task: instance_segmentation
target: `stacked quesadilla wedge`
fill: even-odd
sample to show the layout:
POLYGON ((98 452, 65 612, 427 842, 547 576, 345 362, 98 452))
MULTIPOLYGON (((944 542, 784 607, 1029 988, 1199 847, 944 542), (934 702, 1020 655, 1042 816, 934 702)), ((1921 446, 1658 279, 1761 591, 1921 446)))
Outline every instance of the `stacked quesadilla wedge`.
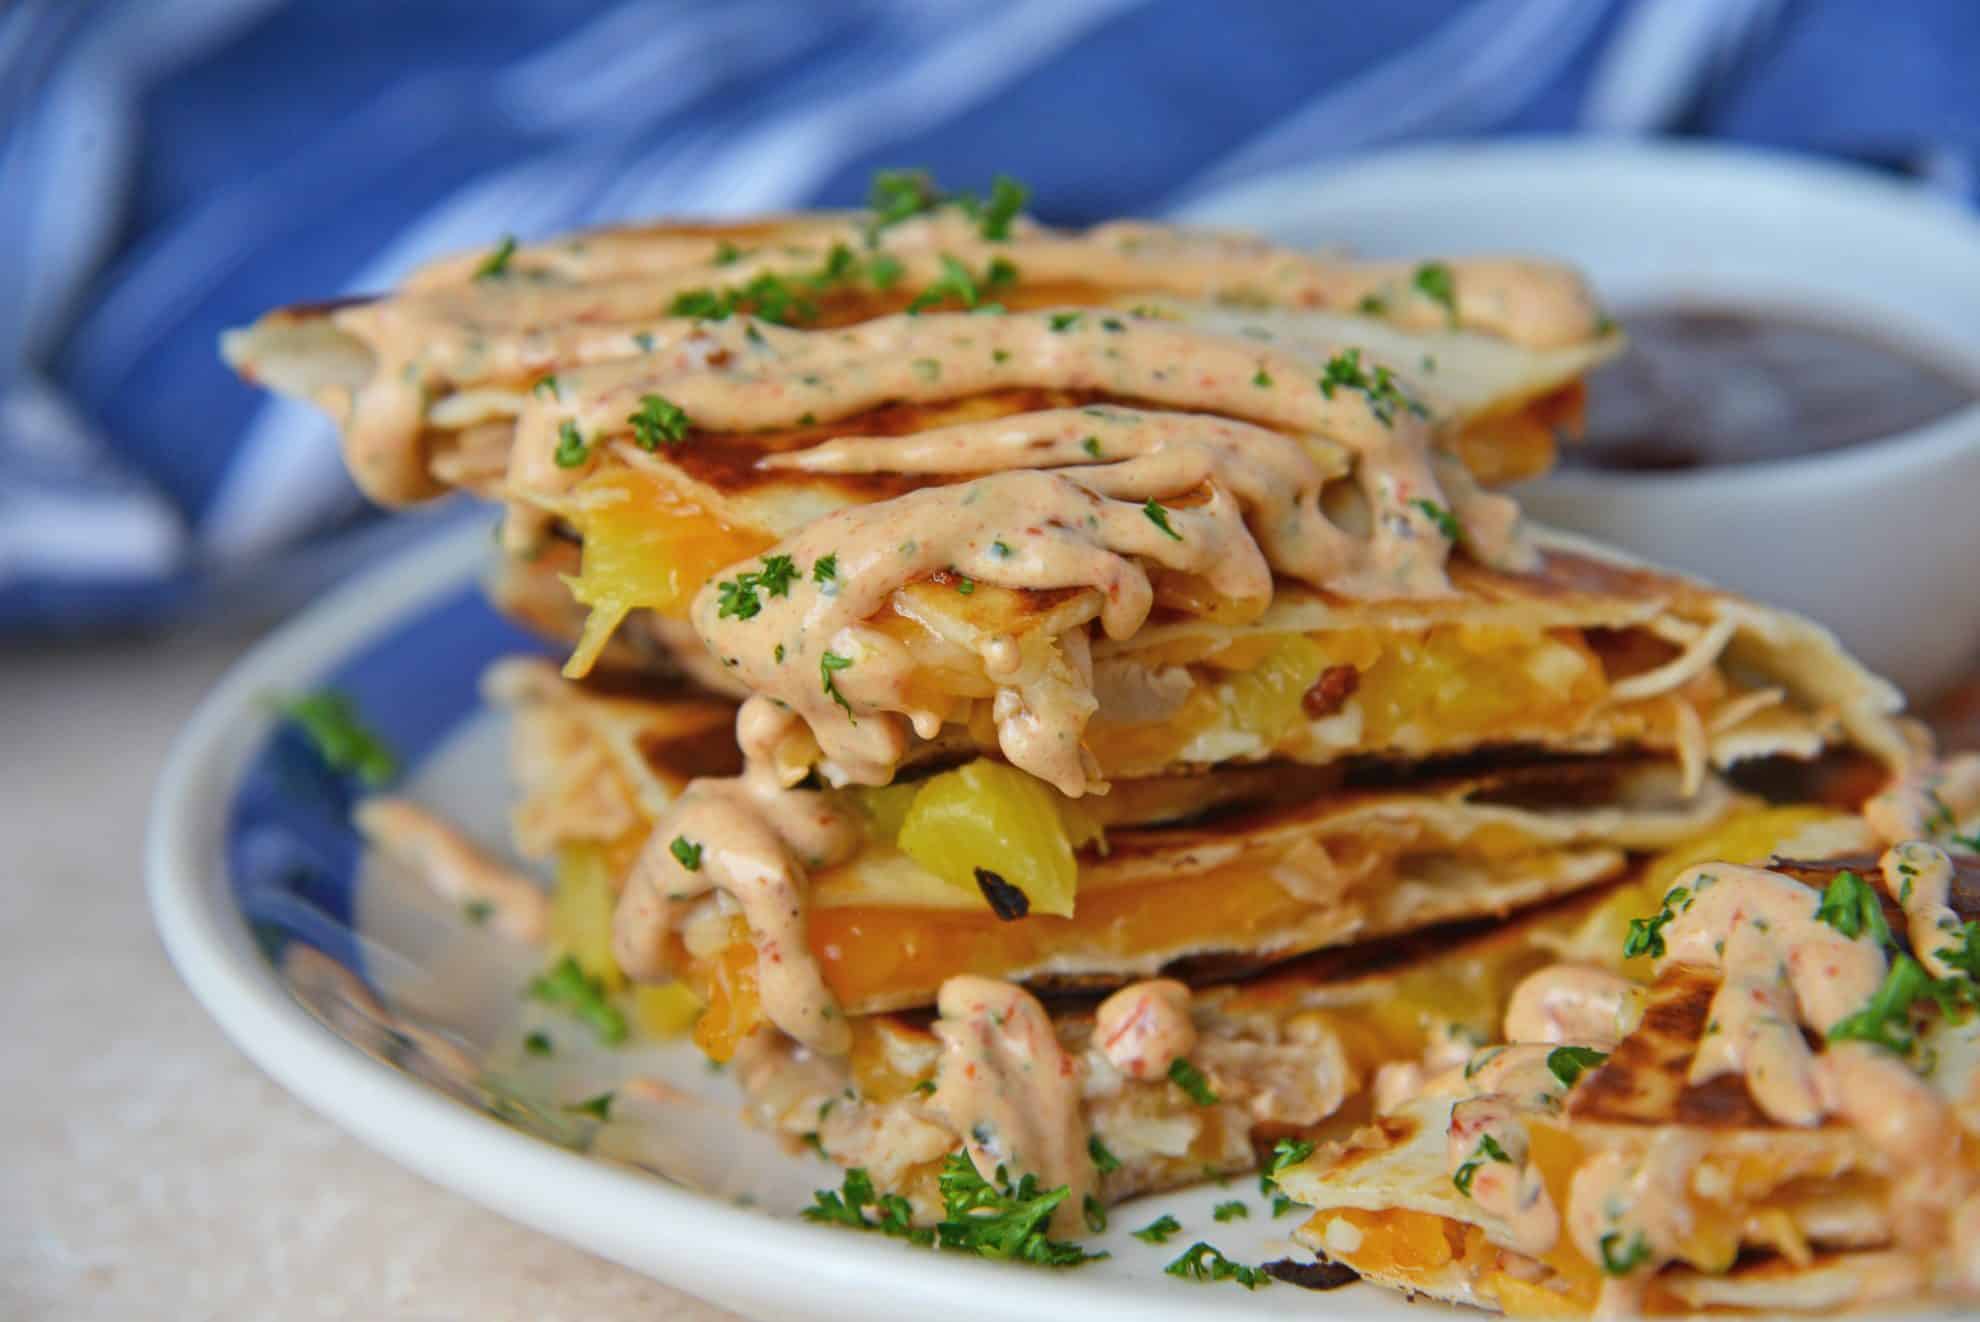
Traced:
POLYGON ((1467 1050, 1460 1059, 1384 1066, 1372 1123, 1278 1176, 1286 1192, 1317 1210, 1298 1235, 1321 1254, 1383 1284, 1519 1315, 1829 1312, 1931 1296, 1970 1297, 1980 1284, 1973 1234, 1980 1212, 1980 866, 1972 826, 1980 814, 1980 763, 1969 759, 1916 777, 1869 803, 1862 833, 1888 846, 1810 861, 1808 846, 1849 847, 1844 836, 1785 843, 1764 868, 1712 860, 1676 872, 1659 902, 1638 894, 1638 915, 1619 944, 1613 926, 1566 961, 1535 972, 1507 998, 1502 1044, 1467 1050))
POLYGON ((1063 1243, 1108 1200, 1243 1166, 1269 1140, 1371 1115, 1383 1062, 1421 1054, 1438 1016, 1420 997, 1393 1014, 1348 969, 1407 978, 1463 932, 1518 950, 1537 918, 1492 925, 1635 875, 1647 855, 1765 811, 1753 772, 1847 761, 1879 781, 1925 755, 1893 692, 1811 624, 1523 523, 1494 485, 1543 470, 1579 418, 1582 375, 1622 346, 1572 272, 1517 258, 1362 264, 1233 236, 1136 223, 1061 232, 1021 217, 1008 188, 981 203, 893 176, 866 213, 600 232, 440 261, 381 298, 275 312, 223 342, 243 375, 320 403, 342 422, 352 476, 387 505, 464 489, 505 507, 496 602, 567 649, 568 663, 505 662, 487 688, 516 718, 517 843, 557 867, 551 938, 596 984, 669 988, 702 1051, 735 1065, 755 1117, 859 1169, 828 1216, 913 1234, 959 1180, 1041 1193, 1036 1261, 1076 1261, 1063 1243))

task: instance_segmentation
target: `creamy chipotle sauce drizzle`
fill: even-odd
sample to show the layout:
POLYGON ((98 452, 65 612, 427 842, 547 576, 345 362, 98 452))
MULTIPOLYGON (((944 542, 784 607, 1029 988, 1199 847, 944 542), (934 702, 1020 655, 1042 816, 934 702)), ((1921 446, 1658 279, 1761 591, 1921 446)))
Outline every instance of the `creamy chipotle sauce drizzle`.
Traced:
POLYGON ((438 894, 461 904, 488 904, 496 926, 516 939, 533 943, 542 940, 547 929, 549 904, 544 891, 534 880, 491 857, 449 823, 410 800, 375 795, 358 803, 352 813, 354 823, 372 847, 414 869, 438 894))
MULTIPOLYGON (((1891 1163, 1893 1230, 1900 1241, 1936 1242, 1980 1205, 1960 1162, 1960 1117, 1903 1055, 1865 1040, 1826 1041, 1830 1029, 1868 1005, 1884 983, 1891 961, 1868 924, 1853 938, 1819 916, 1824 892, 1766 868, 1710 862, 1683 872, 1665 897, 1658 974, 1680 965, 1711 969, 1720 977, 1688 1075, 1691 1085, 1737 1074, 1755 1105, 1776 1124, 1806 1128, 1839 1118, 1891 1163)), ((1578 1253, 1605 1271, 1597 1316, 1625 1316, 1639 1309, 1648 1278, 1684 1252, 1695 1223, 1692 1175, 1705 1151, 1702 1135, 1681 1125, 1662 1128, 1644 1150, 1608 1149, 1591 1154, 1572 1174, 1565 1213, 1558 1217, 1529 1166, 1525 1117, 1556 1114, 1566 1089, 1547 1066, 1552 1043, 1609 1051, 1631 1027, 1644 993, 1624 978, 1601 970, 1561 964, 1526 977, 1509 1001, 1504 1032, 1513 1045, 1482 1050, 1464 1067, 1427 1079, 1424 1064, 1386 1066, 1377 1079, 1378 1111, 1392 1111, 1419 1095, 1452 1096, 1447 1160, 1454 1179, 1483 1210, 1506 1221, 1505 1246, 1538 1258, 1564 1228, 1578 1253)), ((1949 904, 1954 864, 1945 848, 1926 840, 1898 838, 1883 855, 1875 877, 1900 908, 1915 958, 1937 979, 1968 976, 1949 959, 1963 941, 1964 925, 1949 904)), ((1871 827, 1887 837, 1914 829, 1949 837, 1980 805, 1980 760, 1962 759, 1915 769, 1865 806, 1871 827)))
POLYGON ((815 1051, 838 1056, 848 1051, 852 1035, 805 940, 808 903, 807 871, 849 857, 861 840, 861 825, 825 794, 793 789, 781 782, 762 746, 763 734, 747 709, 737 719, 748 766, 742 776, 692 781, 653 831, 619 897, 613 919, 613 950, 620 967, 634 979, 663 980, 671 975, 669 944, 685 907, 714 891, 732 903, 747 925, 755 949, 758 990, 766 1017, 779 1029, 815 1051))
MULTIPOLYGON (((1241 614, 1265 609, 1276 573, 1350 596, 1436 596, 1450 591, 1443 565, 1457 542, 1492 564, 1525 564, 1514 508, 1435 456, 1436 427, 1399 377, 1371 359, 1330 380, 1306 343, 1296 353, 1236 328, 1209 329, 1152 307, 886 316, 801 330, 741 314, 711 321, 671 315, 681 294, 742 289, 767 276, 820 301, 873 280, 868 263, 885 258, 903 294, 964 269, 992 302, 999 263, 1025 286, 1379 314, 1406 327, 1467 329, 1540 349, 1588 341, 1604 330, 1581 280, 1553 264, 1493 258, 1440 263, 1448 293, 1430 293, 1413 263, 1356 263, 1284 249, 1253 237, 1128 222, 1067 234, 1018 218, 999 240, 952 206, 875 230, 866 215, 818 216, 701 232, 625 230, 458 258, 426 268, 393 296, 330 311, 331 323, 371 351, 373 370, 348 401, 345 435, 350 468, 369 492, 388 501, 427 494, 422 437, 428 428, 494 421, 512 425, 507 492, 551 510, 606 456, 631 445, 630 417, 654 394, 683 411, 695 432, 738 433, 833 422, 891 402, 937 403, 1023 387, 1141 400, 1145 407, 1055 410, 905 439, 853 438, 765 463, 833 473, 890 470, 942 483, 814 520, 765 555, 790 557, 797 574, 748 618, 725 612, 720 584, 761 568, 763 559, 733 566, 705 586, 690 610, 696 632, 751 697, 737 719, 745 774, 691 785, 661 820, 617 908, 614 945, 634 977, 663 977, 685 920, 732 914, 750 928, 765 1015, 784 1032, 825 1053, 844 1051, 848 1035, 804 940, 807 873, 857 849, 859 829, 825 798, 794 788, 815 761, 836 782, 887 784, 915 735, 935 736, 944 717, 912 689, 913 658, 872 620, 903 587, 942 575, 1014 589, 1086 589, 1109 638, 1133 635, 1170 579, 1241 614), (1322 487, 1338 478, 1353 482, 1360 502, 1351 530, 1322 511, 1322 487)), ((999 743, 1009 760, 1072 796, 1105 790, 1081 737, 1096 704, 1086 623, 1061 635, 1043 672, 1012 637, 980 643, 999 743)))
MULTIPOLYGON (((739 288, 764 275, 802 279, 826 267, 836 246, 865 259, 868 235, 863 217, 787 221, 753 246, 746 237, 628 232, 584 236, 514 251, 495 277, 480 276, 487 254, 466 255, 430 266, 394 295, 334 310, 331 321, 371 350, 376 367, 347 409, 345 444, 351 470, 370 495, 385 501, 416 499, 430 492, 418 438, 431 400, 471 386, 615 358, 642 358, 642 336, 659 336, 679 295, 705 289, 739 288)), ((1464 327, 1540 349, 1576 343, 1600 334, 1599 312, 1576 274, 1551 264, 1502 257, 1450 261, 1450 307, 1416 288, 1407 263, 1357 263, 1281 248, 1254 237, 1126 222, 1068 234, 1018 220, 1007 240, 985 240, 969 219, 947 210, 889 227, 877 236, 881 251, 900 265, 899 287, 916 290, 943 276, 945 257, 984 277, 993 261, 1009 262, 1029 284, 1068 282, 1120 291, 1349 310, 1375 298, 1387 319, 1412 328, 1464 327)), ((794 423, 795 410, 775 421, 794 423)), ((622 425, 623 409, 608 424, 622 425)))
POLYGON ((1183 983, 1168 979, 1156 979, 1132 984, 1110 995, 1096 1010, 1094 1038, 1109 1063, 1129 1079, 1146 1080, 1164 1075, 1176 1060, 1189 1057, 1199 1038, 1190 1011, 1190 991, 1183 983))
POLYGON ((1060 1046, 1047 1013, 1034 997, 1014 984, 972 976, 951 977, 941 988, 934 1032, 944 1045, 930 1108, 961 1137, 972 1162, 985 1179, 995 1180, 1000 1167, 1014 1184, 1023 1174, 1034 1174, 1043 1190, 1065 1185, 1070 1193, 1053 1214, 1052 1232, 1066 1236, 1079 1234, 1085 1200, 1097 1190, 1097 1172, 1087 1148, 1087 1130, 1081 1103, 1081 1078, 1075 1062, 1060 1046))

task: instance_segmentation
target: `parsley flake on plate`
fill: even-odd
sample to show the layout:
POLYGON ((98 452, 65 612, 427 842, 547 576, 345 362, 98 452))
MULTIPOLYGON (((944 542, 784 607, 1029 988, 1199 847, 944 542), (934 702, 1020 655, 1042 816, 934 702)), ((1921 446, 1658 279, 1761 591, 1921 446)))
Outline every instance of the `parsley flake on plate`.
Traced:
POLYGON ((398 772, 399 760, 389 745, 363 722, 356 706, 348 696, 336 690, 326 689, 303 695, 276 700, 275 711, 301 732, 322 760, 334 771, 355 775, 363 784, 375 788, 388 783, 398 772))

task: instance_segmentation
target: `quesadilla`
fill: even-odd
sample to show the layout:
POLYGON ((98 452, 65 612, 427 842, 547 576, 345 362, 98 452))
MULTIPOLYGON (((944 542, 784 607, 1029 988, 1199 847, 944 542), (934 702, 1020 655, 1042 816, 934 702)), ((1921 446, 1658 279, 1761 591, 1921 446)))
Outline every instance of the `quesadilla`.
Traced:
POLYGON ((943 724, 994 728, 1006 756, 1073 794, 1105 788, 1077 743, 1093 707, 1091 641, 1132 639, 1154 611, 1234 625, 1255 621, 1275 600, 1275 579, 1354 601, 1446 598, 1452 550, 1503 570, 1532 565, 1510 504, 1481 490, 1461 459, 1518 447, 1506 418, 1533 412, 1543 433, 1570 417, 1579 375, 1620 346, 1576 277, 1557 266, 1507 259, 1368 265, 1292 252, 1250 238, 1123 223, 1073 235, 896 186, 878 215, 798 218, 729 229, 679 227, 597 234, 435 265, 385 299, 279 313, 225 339, 225 353, 246 375, 319 400, 343 420, 351 471, 380 500, 418 499, 444 481, 485 488, 510 503, 509 551, 537 555, 553 528, 584 545, 572 591, 591 611, 570 668, 582 675, 632 610, 691 620, 699 639, 748 691, 817 737, 828 776, 877 785, 943 724))
MULTIPOLYGON (((1494 571, 1461 559, 1451 562, 1452 595, 1436 599, 1349 602, 1283 582, 1263 615, 1238 625, 1180 615, 1151 621, 1130 639, 1079 641, 1089 659, 1083 671, 1062 664, 1068 646, 1036 638, 1084 612, 1011 619, 1007 598, 936 583, 904 590, 876 625, 910 655, 906 686, 941 719, 931 737, 911 739, 900 758, 908 767, 974 753, 1004 756, 998 694, 1024 691, 1038 708, 1092 707, 1079 736, 1081 783, 1100 784, 1226 764, 1270 762, 1321 765, 1357 756, 1425 760, 1499 748, 1581 754, 1644 750, 1676 756, 1693 787, 1706 771, 1770 756, 1816 757, 1825 747, 1852 743, 1896 767, 1913 757, 1919 737, 1891 717, 1902 701, 1893 689, 1849 658, 1827 632, 1805 620, 1657 570, 1568 534, 1530 529, 1539 560, 1526 572, 1494 571), (1001 637, 1045 659, 1014 676, 990 676, 984 654, 1001 637)), ((643 610, 616 634, 602 661, 613 672, 685 673, 706 689, 743 698, 752 690, 678 619, 643 610)), ((583 618, 562 586, 566 575, 582 583, 575 547, 558 543, 536 559, 504 558, 490 589, 498 604, 548 638, 575 641, 583 618)), ((815 765, 829 780, 842 778, 806 732, 792 731, 777 757, 788 766, 815 765)))
POLYGON ((1105 997, 1035 999, 1007 985, 964 976, 960 992, 945 990, 933 1016, 881 1012, 853 1019, 853 1048, 839 1060, 808 1051, 781 1034, 761 1030, 740 1044, 734 1070, 756 1124, 810 1144, 872 1185, 869 1197, 906 1196, 917 1220, 940 1212, 939 1177, 963 1141, 984 1089, 962 1089, 969 1065, 1017 1098, 996 1120, 985 1166, 1037 1174, 1040 1186, 1067 1185, 1075 1209, 1090 1192, 1100 1205, 1251 1168, 1281 1140, 1343 1138, 1369 1122, 1392 1063, 1417 1058, 1462 1062, 1494 1028, 1509 999, 1526 978, 1612 930, 1693 857, 1744 842, 1787 840, 1805 846, 1853 848, 1867 839, 1859 821, 1840 808, 1812 804, 1775 808, 1744 807, 1707 832, 1633 867, 1621 883, 1516 912, 1318 952, 1254 980, 1196 987, 1165 979, 1134 983, 1105 997), (981 1054, 984 1005, 1036 1038, 1048 1027, 1056 1048, 1036 1042, 1020 1061, 981 1054), (1053 1049, 1074 1086, 1057 1098, 1027 1084, 1031 1075, 1055 1076, 1053 1049), (1071 1126, 1075 1133, 1055 1146, 1075 1159, 1056 1165, 1041 1158, 1041 1136, 1071 1126))
POLYGON ((1619 875, 1632 852, 1655 850, 1719 822, 1745 802, 1713 775, 1691 794, 1666 759, 1598 758, 1489 763, 1424 775, 1378 764, 1324 768, 1248 767, 1124 782, 1103 798, 1068 799, 1011 766, 978 758, 881 789, 795 791, 808 812, 847 837, 785 900, 792 911, 771 916, 671 881, 657 894, 653 863, 663 857, 693 876, 731 838, 668 827, 696 776, 719 775, 741 762, 719 703, 707 699, 643 700, 564 681, 544 662, 512 660, 491 671, 487 689, 514 712, 516 769, 525 791, 515 811, 518 845, 526 854, 557 856, 601 891, 596 907, 615 907, 612 950, 618 967, 636 977, 680 977, 705 1003, 696 1040, 718 1058, 766 1020, 791 1029, 758 977, 768 951, 786 980, 800 967, 818 999, 842 1016, 933 1004, 946 979, 969 973, 1055 990, 1103 989, 1143 975, 1226 976, 1312 950, 1364 942, 1445 922, 1507 912, 1619 875))
POLYGON ((1372 1124, 1278 1177, 1282 1189, 1317 1211, 1298 1233, 1304 1243, 1379 1283, 1519 1315, 1576 1316, 1716 1310, 1823 1312, 1927 1296, 1973 1299, 1980 1291, 1974 1232, 1980 1218, 1980 890, 1980 763, 1964 762, 1911 777, 1867 806, 1870 826, 1908 817, 1934 838, 1889 840, 1876 852, 1754 866, 1703 861, 1674 876, 1659 905, 1633 920, 1626 942, 1531 975, 1511 996, 1502 1044, 1441 1072, 1399 1063, 1374 1085, 1384 1104, 1372 1124))
MULTIPOLYGON (((1056 315, 1105 310, 1201 324, 1216 343, 1260 332, 1255 318, 1288 317, 1294 343, 1309 350, 1300 375, 1320 370, 1310 351, 1320 341, 1367 345, 1369 355, 1423 383, 1414 394, 1452 423, 1454 445, 1492 477, 1531 476, 1551 459, 1556 423, 1579 420, 1579 377, 1621 345, 1577 276, 1552 264, 1499 258, 1417 263, 1360 263, 1276 247, 1251 236, 1123 221, 1080 233, 1049 229, 1019 216, 988 225, 932 200, 917 213, 891 220, 849 213, 593 231, 537 245, 500 247, 429 265, 389 297, 283 309, 223 338, 223 354, 245 377, 317 402, 345 425, 351 472, 372 498, 398 504, 491 472, 481 455, 500 452, 493 471, 511 470, 507 433, 528 430, 533 397, 606 393, 587 379, 636 379, 684 344, 715 366, 721 352, 697 327, 730 330, 742 350, 788 326, 822 332, 915 313, 926 339, 952 338, 958 312, 1053 310, 1056 315)), ((819 390, 793 411, 764 398, 768 418, 736 417, 730 430, 799 425, 804 413, 827 425, 888 401, 887 392, 819 390)), ((1108 383, 1031 357, 1009 362, 998 387, 1101 391, 1108 383)), ((897 398, 950 399, 952 393, 905 386, 897 398)), ((582 430, 625 432, 620 415, 582 430)))

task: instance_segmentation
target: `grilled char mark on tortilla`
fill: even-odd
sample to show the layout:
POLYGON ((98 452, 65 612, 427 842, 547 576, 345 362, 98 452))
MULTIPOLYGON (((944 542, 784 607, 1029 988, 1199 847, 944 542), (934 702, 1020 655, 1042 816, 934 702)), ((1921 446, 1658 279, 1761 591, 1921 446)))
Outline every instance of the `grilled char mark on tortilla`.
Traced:
MULTIPOLYGON (((1716 973, 1682 964, 1668 969, 1651 989, 1636 1028, 1569 1095, 1569 1117, 1578 1122, 1647 1125, 1674 1124, 1703 1129, 1770 1128, 1773 1124, 1750 1099, 1743 1074, 1725 1074, 1699 1085, 1686 1082, 1698 1044, 1707 1031, 1709 1010, 1721 983, 1716 973)), ((1910 944, 1904 911, 1878 882, 1881 867, 1877 855, 1859 854, 1824 860, 1770 860, 1766 866, 1819 892, 1844 871, 1864 878, 1879 901, 1894 939, 1908 952, 1910 944)), ((1956 855, 1950 904, 1963 922, 1980 916, 1980 858, 1956 855)))
POLYGON ((1767 1128, 1769 1121, 1748 1098, 1743 1077, 1725 1075, 1699 1086, 1686 1083, 1691 1062, 1706 1027, 1709 1008, 1719 986, 1719 978, 1704 971, 1681 966, 1668 972, 1652 989, 1637 1027, 1569 1095, 1569 1115, 1577 1121, 1640 1125, 1681 1124, 1705 1127, 1767 1128))

